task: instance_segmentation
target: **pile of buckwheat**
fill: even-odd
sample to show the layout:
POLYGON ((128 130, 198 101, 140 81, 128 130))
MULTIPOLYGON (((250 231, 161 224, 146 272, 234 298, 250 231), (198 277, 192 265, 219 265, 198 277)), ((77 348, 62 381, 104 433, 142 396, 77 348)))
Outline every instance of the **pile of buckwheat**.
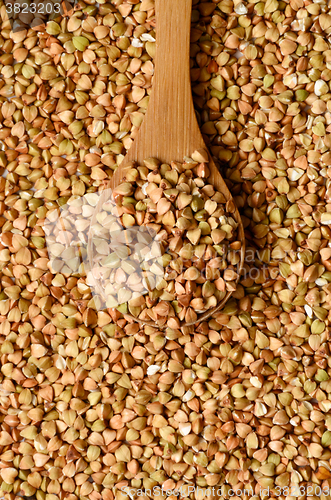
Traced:
MULTIPOLYGON (((238 490, 252 488, 256 498, 293 498, 291 487, 297 489, 296 497, 327 500, 331 484, 331 359, 330 355, 331 283, 331 8, 327 0, 193 1, 191 49, 191 75, 193 96, 201 130, 211 155, 216 158, 242 216, 246 235, 246 261, 238 287, 225 307, 210 320, 191 327, 160 329, 127 321, 118 309, 97 310, 85 276, 51 271, 43 227, 48 212, 82 196, 98 192, 127 153, 142 122, 151 92, 155 49, 155 16, 153 0, 112 0, 107 3, 79 2, 73 15, 48 22, 45 30, 32 29, 13 33, 2 4, 0 40, 0 228, 0 496, 8 500, 32 497, 37 500, 124 500, 138 496, 148 499, 156 486, 165 490, 222 487, 222 498, 253 498, 248 495, 232 495, 238 490), (129 486, 130 498, 123 490, 129 486)), ((190 499, 203 500, 201 490, 189 490, 190 499)))
POLYGON ((180 328, 184 324, 194 324, 202 313, 214 308, 224 300, 227 294, 235 290, 240 271, 242 246, 239 236, 236 208, 232 199, 228 199, 207 180, 210 175, 208 151, 200 148, 182 162, 174 161, 169 165, 154 158, 145 159, 142 165, 127 165, 125 176, 112 192, 110 199, 100 200, 96 209, 96 223, 91 222, 93 253, 91 274, 101 275, 106 304, 108 308, 120 307, 120 313, 129 313, 138 320, 152 322, 158 327, 180 328))

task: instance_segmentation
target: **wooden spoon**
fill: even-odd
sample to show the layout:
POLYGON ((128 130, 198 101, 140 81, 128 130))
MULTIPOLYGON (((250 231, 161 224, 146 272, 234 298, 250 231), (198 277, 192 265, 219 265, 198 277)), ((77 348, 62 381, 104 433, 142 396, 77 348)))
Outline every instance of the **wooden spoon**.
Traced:
MULTIPOLYGON (((123 161, 111 179, 108 186, 112 190, 121 183, 126 171, 134 161, 141 165, 146 158, 154 157, 169 165, 173 161, 183 161, 185 156, 190 156, 195 150, 206 147, 197 122, 192 100, 189 61, 192 0, 155 0, 157 23, 156 54, 156 61, 152 93, 146 115, 133 144, 123 161)), ((232 198, 228 188, 211 157, 208 166, 210 173, 208 180, 214 187, 224 195, 227 201, 232 198)), ((233 216, 239 224, 238 231, 238 239, 242 242, 241 253, 241 261, 238 267, 240 272, 244 263, 245 242, 243 225, 237 208, 233 216)), ((197 321, 189 325, 205 320, 222 307, 233 293, 229 291, 221 302, 214 308, 207 311, 200 315, 197 321)), ((152 321, 148 322, 140 320, 128 314, 127 317, 144 324, 155 325, 152 321)), ((101 194, 96 214, 106 200, 101 194)), ((92 263, 92 245, 89 245, 89 258, 92 263)), ((94 224, 94 216, 91 224, 94 224)))

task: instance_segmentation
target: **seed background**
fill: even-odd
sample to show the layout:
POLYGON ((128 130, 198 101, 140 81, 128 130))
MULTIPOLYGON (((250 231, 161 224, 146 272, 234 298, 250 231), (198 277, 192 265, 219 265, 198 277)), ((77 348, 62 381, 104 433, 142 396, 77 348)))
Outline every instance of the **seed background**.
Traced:
POLYGON ((199 326, 164 332, 127 323, 118 312, 96 312, 83 277, 50 273, 42 223, 49 209, 66 204, 70 197, 96 192, 124 157, 144 117, 151 89, 155 48, 154 2, 150 0, 113 1, 98 6, 82 2, 72 17, 49 23, 46 32, 34 30, 11 33, 3 4, 0 10, 2 23, 0 38, 0 167, 1 283, 0 300, 1 383, 0 390, 0 494, 9 500, 33 496, 39 500, 107 500, 127 498, 119 491, 122 486, 147 489, 161 484, 168 490, 190 482, 199 487, 222 485, 228 488, 252 485, 257 496, 262 488, 292 485, 320 485, 327 489, 331 483, 330 350, 330 203, 330 51, 331 17, 327 3, 307 0, 252 2, 193 2, 191 58, 192 91, 199 124, 210 151, 220 160, 222 172, 240 209, 246 230, 247 260, 239 288, 220 314, 199 326))

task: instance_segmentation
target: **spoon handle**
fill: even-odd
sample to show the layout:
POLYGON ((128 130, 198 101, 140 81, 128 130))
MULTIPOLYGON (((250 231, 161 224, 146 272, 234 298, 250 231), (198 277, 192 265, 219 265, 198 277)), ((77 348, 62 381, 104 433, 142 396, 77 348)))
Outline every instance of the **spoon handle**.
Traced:
POLYGON ((192 0, 156 0, 156 58, 153 88, 146 116, 127 158, 142 161, 152 154, 164 162, 169 162, 175 160, 181 161, 185 155, 189 155, 196 149, 203 146, 203 142, 194 111, 191 89, 189 56, 192 0))

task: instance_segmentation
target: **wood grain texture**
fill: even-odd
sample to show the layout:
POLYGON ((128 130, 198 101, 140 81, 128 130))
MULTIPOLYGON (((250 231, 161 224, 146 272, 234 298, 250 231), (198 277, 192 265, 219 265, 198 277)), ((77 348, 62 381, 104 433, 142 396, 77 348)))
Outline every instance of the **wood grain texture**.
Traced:
POLYGON ((157 31, 156 52, 156 60, 153 89, 145 120, 143 122, 139 138, 135 143, 128 156, 142 162, 151 153, 164 162, 168 162, 176 160, 182 161, 184 156, 190 154, 194 148, 203 144, 194 110, 191 89, 189 61, 191 10, 191 0, 156 0, 157 31))
POLYGON ((204 142, 199 129, 193 105, 191 89, 189 59, 192 0, 156 0, 156 44, 155 71, 153 81, 153 88, 145 118, 134 142, 112 180, 112 187, 116 186, 123 176, 123 170, 128 162, 135 161, 141 162, 148 157, 156 157, 164 162, 181 161, 196 149, 204 146, 204 142))
MULTIPOLYGON (((184 156, 189 156, 197 149, 206 147, 198 125, 194 109, 191 89, 189 61, 192 0, 156 0, 156 46, 155 69, 152 92, 146 115, 131 148, 111 179, 107 187, 114 189, 122 180, 129 165, 134 161, 141 163, 148 157, 155 157, 165 163, 173 161, 183 161, 184 156)), ((210 170, 209 182, 229 200, 232 196, 216 166, 210 156, 210 162, 208 166, 210 170)), ((234 215, 239 224, 239 238, 242 242, 241 261, 240 271, 243 264, 244 256, 244 232, 238 209, 234 215)), ((231 295, 230 291, 224 299, 213 309, 201 315, 199 321, 204 320, 222 307, 231 295)), ((101 196, 96 212, 105 200, 105 196, 101 196)), ((137 319, 127 315, 131 319, 137 319)), ((148 322, 139 321, 144 324, 148 322)))

